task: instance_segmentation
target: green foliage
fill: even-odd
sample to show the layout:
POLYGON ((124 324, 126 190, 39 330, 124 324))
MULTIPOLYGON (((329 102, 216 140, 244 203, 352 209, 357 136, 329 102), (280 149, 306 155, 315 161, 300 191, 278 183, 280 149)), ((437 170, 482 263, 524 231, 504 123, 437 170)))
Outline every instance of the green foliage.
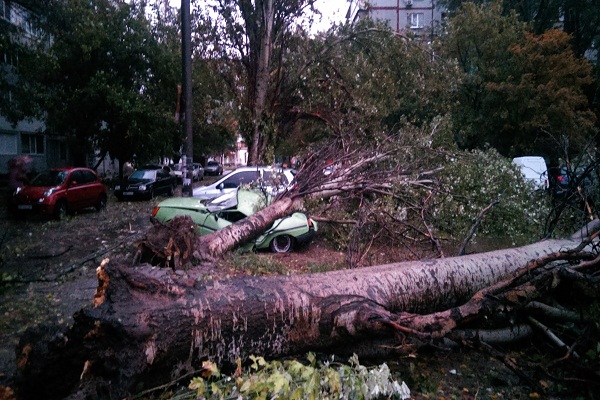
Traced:
POLYGON ((30 108, 29 113, 44 119, 48 133, 67 136, 76 165, 85 165, 87 155, 95 149, 124 161, 131 160, 134 154, 141 161, 171 153, 178 130, 173 119, 177 94, 176 87, 180 75, 177 67, 180 57, 173 38, 177 39, 177 29, 167 29, 168 24, 177 22, 174 14, 162 13, 152 24, 146 13, 146 1, 118 2, 102 0, 91 3, 80 0, 57 0, 42 3, 39 8, 41 31, 52 39, 41 42, 35 58, 23 60, 20 73, 31 82, 30 97, 39 106, 30 108))
POLYGON ((408 122, 419 127, 426 126, 435 118, 446 113, 457 86, 456 61, 434 56, 434 47, 426 43, 397 36, 385 24, 378 25, 370 20, 361 20, 356 23, 338 26, 323 34, 309 40, 299 40, 297 51, 290 52, 286 57, 293 64, 301 67, 288 69, 283 84, 287 109, 278 116, 286 130, 280 133, 281 138, 286 140, 285 147, 288 153, 293 145, 300 147, 307 142, 314 142, 328 137, 351 133, 355 147, 366 141, 374 142, 383 138, 381 133, 397 129, 408 122))
POLYGON ((460 63, 464 76, 452 114, 457 143, 464 148, 485 148, 491 145, 502 154, 513 157, 524 154, 537 154, 549 157, 556 156, 556 138, 562 135, 567 136, 574 146, 573 151, 579 151, 584 139, 594 132, 595 116, 589 111, 589 104, 584 91, 592 81, 590 67, 587 61, 575 57, 571 49, 568 35, 557 31, 549 31, 541 35, 528 34, 528 27, 520 21, 515 12, 502 14, 502 4, 497 1, 479 6, 472 3, 465 3, 451 20, 448 34, 444 37, 442 49, 448 57, 454 57, 460 63))
POLYGON ((439 178, 442 191, 436 193, 433 214, 434 225, 439 231, 458 239, 464 239, 479 213, 494 200, 501 202, 485 215, 477 231, 476 235, 496 237, 510 237, 517 243, 529 242, 542 236, 545 219, 550 211, 550 198, 545 192, 535 192, 530 183, 525 182, 518 167, 492 149, 485 151, 459 152, 447 156, 446 164, 439 178))
MULTIPOLYGON (((193 63, 193 78, 194 84, 193 91, 194 97, 193 101, 194 117, 193 129, 194 141, 194 160, 204 156, 219 155, 228 150, 236 150, 237 117, 232 102, 232 94, 228 91, 227 82, 219 71, 220 67, 217 62, 194 56, 193 63)), ((208 28, 197 21, 197 29, 201 30, 208 28)))
POLYGON ((296 48, 292 33, 298 27, 297 23, 307 8, 311 7, 316 0, 295 0, 287 1, 251 2, 236 0, 224 2, 210 1, 204 6, 220 17, 207 19, 199 14, 210 14, 207 10, 199 11, 197 20, 203 20, 194 29, 203 39, 204 45, 202 53, 205 59, 218 60, 219 66, 215 69, 221 73, 230 93, 230 97, 237 107, 236 116, 239 130, 249 147, 249 163, 264 162, 265 150, 275 138, 270 126, 278 109, 285 103, 285 94, 281 92, 283 78, 287 69, 292 67, 287 55, 296 48), (200 26, 209 23, 212 27, 207 30, 200 26))
POLYGON ((276 361, 267 361, 261 357, 250 356, 252 363, 249 369, 242 372, 238 364, 238 374, 233 377, 223 377, 215 367, 209 367, 210 363, 205 363, 203 377, 194 377, 188 387, 193 393, 177 398, 182 399, 195 398, 218 399, 236 398, 255 399, 272 399, 276 398, 325 400, 330 399, 377 399, 381 398, 396 399, 409 399, 410 391, 406 384, 395 381, 386 363, 374 368, 368 368, 360 364, 356 355, 349 360, 349 365, 335 365, 329 362, 319 363, 313 353, 307 354, 308 364, 304 364, 296 360, 276 361), (206 373, 209 368, 212 373, 206 373))

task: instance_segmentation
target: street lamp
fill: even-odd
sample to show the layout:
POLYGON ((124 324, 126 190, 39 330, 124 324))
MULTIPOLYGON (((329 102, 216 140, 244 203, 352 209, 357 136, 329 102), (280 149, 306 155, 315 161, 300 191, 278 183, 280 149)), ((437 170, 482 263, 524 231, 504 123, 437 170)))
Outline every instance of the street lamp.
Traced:
POLYGON ((191 59, 191 29, 190 6, 190 0, 181 0, 181 21, 182 43, 182 71, 183 93, 183 149, 182 194, 184 197, 193 196, 192 178, 193 170, 193 146, 192 123, 192 82, 191 59))

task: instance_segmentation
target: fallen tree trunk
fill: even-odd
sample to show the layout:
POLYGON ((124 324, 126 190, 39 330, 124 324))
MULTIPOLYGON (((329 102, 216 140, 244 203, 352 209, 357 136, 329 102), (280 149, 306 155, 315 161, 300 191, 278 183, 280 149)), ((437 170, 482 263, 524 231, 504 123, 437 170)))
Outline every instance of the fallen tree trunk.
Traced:
MULTIPOLYGON (((81 310, 75 317, 74 326, 64 332, 57 327, 42 327, 27 332, 21 339, 17 353, 20 378, 19 398, 121 398, 168 381, 200 368, 201 361, 209 359, 220 364, 232 364, 253 354, 276 357, 318 350, 341 354, 355 353, 373 355, 379 352, 388 352, 394 347, 400 351, 397 334, 432 337, 436 330, 443 331, 439 318, 420 317, 415 313, 430 313, 465 303, 475 293, 507 278, 530 261, 558 252, 568 257, 566 250, 577 247, 581 242, 574 237, 568 240, 549 240, 519 248, 445 259, 427 260, 316 274, 288 276, 250 277, 225 280, 206 280, 200 270, 176 271, 144 265, 131 268, 122 263, 108 261, 98 268, 98 287, 93 308, 81 310)), ((446 321, 461 318, 461 314, 446 313, 446 321)))

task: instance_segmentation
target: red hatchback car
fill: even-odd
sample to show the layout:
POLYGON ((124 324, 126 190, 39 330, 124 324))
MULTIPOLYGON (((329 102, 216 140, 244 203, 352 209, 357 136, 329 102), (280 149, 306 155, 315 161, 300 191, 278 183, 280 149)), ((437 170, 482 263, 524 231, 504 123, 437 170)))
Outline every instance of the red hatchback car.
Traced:
POLYGON ((13 196, 13 210, 19 214, 30 212, 43 214, 62 219, 67 213, 91 207, 95 207, 98 211, 106 206, 107 198, 107 189, 93 170, 86 168, 55 168, 40 173, 27 185, 16 190, 13 196))

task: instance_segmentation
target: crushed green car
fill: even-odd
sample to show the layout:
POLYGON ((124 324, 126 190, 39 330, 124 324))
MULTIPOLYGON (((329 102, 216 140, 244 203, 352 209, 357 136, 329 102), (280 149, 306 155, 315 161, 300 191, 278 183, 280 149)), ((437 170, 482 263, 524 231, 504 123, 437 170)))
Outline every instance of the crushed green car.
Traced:
MULTIPOLYGON (((159 203, 153 211, 152 216, 162 223, 167 222, 177 216, 190 216, 195 225, 196 234, 205 235, 218 231, 262 209, 266 204, 265 197, 256 192, 242 189, 237 190, 210 200, 189 197, 171 198, 159 203)), ((285 253, 309 241, 317 230, 317 223, 302 213, 296 212, 289 216, 276 220, 271 227, 242 249, 247 251, 253 249, 269 249, 276 253, 285 253)))

